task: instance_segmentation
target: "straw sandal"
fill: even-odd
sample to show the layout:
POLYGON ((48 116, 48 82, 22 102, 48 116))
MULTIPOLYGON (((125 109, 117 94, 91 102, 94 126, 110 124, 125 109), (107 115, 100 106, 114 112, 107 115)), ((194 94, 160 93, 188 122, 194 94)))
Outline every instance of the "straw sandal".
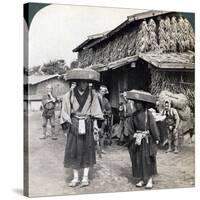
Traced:
POLYGON ((83 181, 82 179, 80 187, 85 187, 89 186, 89 182, 88 177, 83 177, 83 181), (84 180, 84 178, 85 178, 85 179, 84 180))
POLYGON ((59 139, 58 138, 54 136, 50 139, 55 140, 59 139))
POLYGON ((145 189, 152 189, 153 187, 153 180, 151 179, 152 180, 148 180, 147 185, 146 183, 145 189))
POLYGON ((139 181, 136 185, 136 187, 143 187, 145 185, 144 181, 140 180, 142 181, 139 181))
POLYGON ((41 140, 47 139, 47 136, 43 135, 45 136, 40 137, 41 140))
POLYGON ((67 185, 70 187, 75 187, 79 185, 80 183, 80 181, 78 180, 73 180, 67 185))

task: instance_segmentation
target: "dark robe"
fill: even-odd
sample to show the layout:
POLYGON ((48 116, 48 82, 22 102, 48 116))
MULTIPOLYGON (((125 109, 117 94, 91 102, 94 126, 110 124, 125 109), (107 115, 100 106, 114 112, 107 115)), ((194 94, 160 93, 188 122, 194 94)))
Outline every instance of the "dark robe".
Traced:
POLYGON ((69 168, 77 169, 80 168, 91 167, 96 163, 95 146, 93 135, 93 122, 91 118, 89 117, 87 118, 85 126, 86 128, 86 134, 82 135, 78 135, 78 121, 79 120, 72 116, 71 121, 72 119, 72 124, 71 124, 69 129, 69 133, 67 136, 67 141, 65 151, 64 163, 64 167, 69 168))
POLYGON ((101 108, 101 109, 104 115, 104 119, 102 120, 98 120, 98 126, 102 131, 100 133, 100 137, 104 137, 103 136, 105 132, 110 132, 112 127, 111 126, 111 121, 112 109, 110 103, 106 97, 102 97, 99 93, 98 99, 99 97, 99 101, 101 108))
POLYGON ((159 140, 159 134, 157 126, 153 116, 151 112, 147 110, 147 117, 146 130, 149 130, 150 134, 148 137, 148 142, 147 144, 145 137, 142 141, 140 146, 135 144, 136 139, 132 137, 136 131, 137 130, 145 131, 145 112, 135 112, 132 116, 128 121, 125 131, 129 138, 129 142, 128 147, 131 160, 132 164, 132 169, 133 177, 140 178, 144 180, 146 180, 151 176, 157 174, 157 170, 156 159, 157 149, 156 140, 159 140))

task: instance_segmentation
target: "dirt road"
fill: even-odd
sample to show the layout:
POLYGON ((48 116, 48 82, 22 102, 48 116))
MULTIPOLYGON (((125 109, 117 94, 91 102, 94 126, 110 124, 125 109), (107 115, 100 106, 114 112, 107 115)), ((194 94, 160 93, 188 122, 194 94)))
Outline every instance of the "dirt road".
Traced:
MULTIPOLYGON (((121 147, 116 145, 108 146, 106 150, 107 154, 103 155, 102 159, 97 158, 97 163, 90 173, 90 186, 85 188, 71 188, 66 185, 72 177, 72 173, 71 170, 66 170, 63 166, 63 161, 66 138, 61 131, 57 129, 58 140, 52 140, 49 138, 45 140, 40 140, 39 138, 42 132, 41 123, 41 118, 40 113, 31 113, 30 117, 29 132, 29 178, 30 196, 64 195, 75 194, 93 193, 112 192, 117 192, 141 190, 135 187, 133 177, 132 179, 131 165, 128 152, 126 147, 121 147)), ((154 179, 154 189, 180 188, 181 187, 194 187, 194 173, 195 175, 194 167, 195 165, 194 144, 185 144, 182 147, 180 154, 166 154, 164 150, 159 150, 157 158, 159 174, 154 179)))

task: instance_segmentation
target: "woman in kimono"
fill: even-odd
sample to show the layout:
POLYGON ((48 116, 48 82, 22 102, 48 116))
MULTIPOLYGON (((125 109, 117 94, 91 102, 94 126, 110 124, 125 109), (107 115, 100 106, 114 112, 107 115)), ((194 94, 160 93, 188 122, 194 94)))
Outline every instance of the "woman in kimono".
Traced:
POLYGON ((98 73, 94 71, 89 71, 82 69, 77 70, 72 70, 71 75, 68 80, 72 80, 75 76, 77 86, 73 84, 70 91, 63 96, 61 115, 61 124, 68 124, 69 130, 67 137, 64 159, 64 168, 73 168, 73 178, 69 185, 71 187, 75 187, 80 183, 78 170, 83 168, 83 177, 81 183, 81 187, 88 186, 89 182, 88 178, 89 170, 96 162, 95 147, 93 132, 94 129, 98 129, 97 123, 97 119, 103 119, 103 114, 98 100, 97 95, 89 84, 89 81, 92 81, 91 76, 87 76, 91 73, 98 73), (76 77, 78 75, 81 77, 76 77))
POLYGON ((157 126, 153 116, 147 108, 148 107, 148 103, 152 103, 154 100, 150 93, 142 92, 135 90, 131 90, 133 91, 127 92, 127 98, 134 100, 135 104, 136 111, 134 112, 132 116, 129 120, 125 129, 126 133, 129 137, 128 147, 131 160, 132 164, 132 169, 133 177, 138 178, 140 182, 136 183, 136 187, 143 187, 146 183, 146 189, 151 189, 153 186, 152 176, 157 174, 156 156, 157 150, 157 145, 159 142, 159 134, 157 126))

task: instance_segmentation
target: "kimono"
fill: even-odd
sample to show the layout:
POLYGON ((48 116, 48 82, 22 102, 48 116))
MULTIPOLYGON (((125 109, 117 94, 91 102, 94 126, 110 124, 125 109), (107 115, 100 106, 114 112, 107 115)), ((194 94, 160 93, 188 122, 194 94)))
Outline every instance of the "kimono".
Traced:
POLYGON ((119 112, 120 122, 121 132, 120 130, 120 135, 118 136, 121 142, 126 142, 126 139, 127 135, 125 131, 125 127, 127 126, 127 123, 129 119, 135 111, 135 109, 133 101, 129 100, 126 102, 124 102, 121 112, 119 112))
POLYGON ((143 112, 137 112, 133 113, 132 117, 128 120, 127 126, 125 127, 125 131, 129 138, 128 148, 132 164, 132 169, 133 177, 140 178, 144 180, 146 180, 153 175, 157 174, 156 156, 157 150, 156 140, 159 140, 159 134, 157 126, 153 116, 151 112, 147 110, 143 112), (144 133, 144 138, 140 137, 144 133), (134 135, 139 136, 139 137, 134 137, 136 136, 134 135))
POLYGON ((111 115, 112 113, 112 109, 110 103, 106 97, 102 97, 101 102, 101 107, 103 111, 103 113, 108 114, 106 115, 111 115))
POLYGON ((103 112, 104 116, 104 120, 98 120, 98 126, 101 130, 100 138, 101 136, 102 138, 105 132, 109 132, 110 135, 111 129, 111 121, 112 109, 110 103, 106 97, 103 97, 99 95, 100 96, 98 96, 102 112, 103 112))
POLYGON ((70 91, 63 97, 61 114, 60 121, 61 124, 66 123, 69 125, 69 132, 68 132, 64 158, 64 167, 76 169, 88 167, 92 167, 96 163, 95 146, 94 138, 93 133, 93 119, 103 119, 103 114, 101 110, 97 96, 95 92, 91 90, 90 92, 88 87, 81 96, 76 87, 74 91, 70 91))

